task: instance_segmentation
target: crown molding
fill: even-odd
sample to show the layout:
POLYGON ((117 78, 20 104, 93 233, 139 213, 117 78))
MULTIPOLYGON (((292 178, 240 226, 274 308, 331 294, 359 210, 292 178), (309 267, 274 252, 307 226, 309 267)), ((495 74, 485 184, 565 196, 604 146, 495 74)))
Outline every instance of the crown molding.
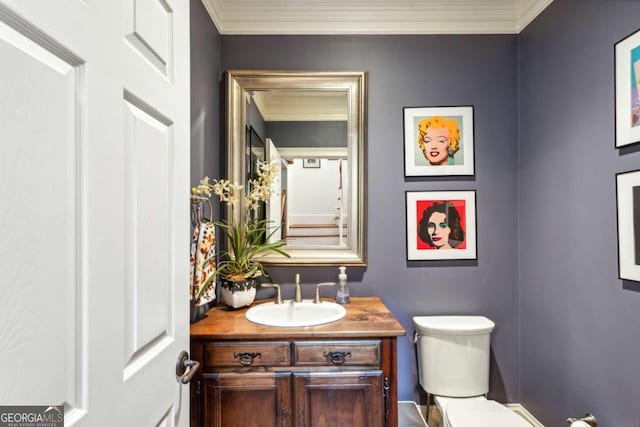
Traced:
POLYGON ((327 0, 320 2, 312 0, 281 1, 277 0, 201 0, 221 35, 348 34, 517 34, 547 7, 553 0, 369 0, 327 0))
POLYGON ((529 24, 545 9, 551 4, 553 0, 522 0, 519 7, 518 16, 518 26, 517 24, 518 33, 522 31, 529 24))
POLYGON ((220 0, 201 0, 205 8, 213 22, 214 25, 220 34, 223 34, 221 25, 222 21, 221 11, 222 7, 220 0))

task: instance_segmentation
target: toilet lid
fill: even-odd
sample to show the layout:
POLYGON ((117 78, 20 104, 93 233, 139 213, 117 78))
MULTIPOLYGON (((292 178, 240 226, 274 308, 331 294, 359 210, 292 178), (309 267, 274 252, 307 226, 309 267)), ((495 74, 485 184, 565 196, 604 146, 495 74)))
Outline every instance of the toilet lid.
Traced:
POLYGON ((489 400, 473 400, 459 399, 461 400, 452 401, 447 404, 446 417, 445 425, 452 427, 463 427, 467 426, 476 427, 531 427, 530 424, 521 417, 503 405, 495 401, 489 400))

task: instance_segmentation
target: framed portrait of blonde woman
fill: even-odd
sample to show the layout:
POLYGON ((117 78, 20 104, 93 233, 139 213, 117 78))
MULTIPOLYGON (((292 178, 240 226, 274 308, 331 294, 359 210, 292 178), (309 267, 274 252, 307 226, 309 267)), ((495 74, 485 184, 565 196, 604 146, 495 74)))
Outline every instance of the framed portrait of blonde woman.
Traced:
POLYGON ((424 176, 471 176, 475 175, 474 156, 474 115, 473 106, 447 106, 443 107, 403 107, 405 177, 424 176))
POLYGON ((617 148, 640 142, 640 29, 615 44, 615 118, 616 128, 615 144, 617 148))

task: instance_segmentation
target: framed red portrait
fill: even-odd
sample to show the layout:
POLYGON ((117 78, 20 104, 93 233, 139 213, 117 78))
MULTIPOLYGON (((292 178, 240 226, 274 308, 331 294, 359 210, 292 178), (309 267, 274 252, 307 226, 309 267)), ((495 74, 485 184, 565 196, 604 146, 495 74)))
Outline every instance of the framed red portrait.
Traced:
POLYGON ((440 260, 477 259, 476 238, 476 204, 475 191, 442 191, 406 192, 407 260, 440 260))

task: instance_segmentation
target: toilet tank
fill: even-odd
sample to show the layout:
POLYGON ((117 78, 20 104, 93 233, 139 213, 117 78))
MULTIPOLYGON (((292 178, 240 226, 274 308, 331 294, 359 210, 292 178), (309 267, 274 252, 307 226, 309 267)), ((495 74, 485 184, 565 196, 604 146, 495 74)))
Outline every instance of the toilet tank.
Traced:
POLYGON ((491 320, 482 316, 420 316, 412 318, 416 331, 416 338, 419 378, 420 385, 427 393, 440 396, 459 397, 479 396, 487 393, 489 388, 489 371, 490 335, 495 325, 491 320))

